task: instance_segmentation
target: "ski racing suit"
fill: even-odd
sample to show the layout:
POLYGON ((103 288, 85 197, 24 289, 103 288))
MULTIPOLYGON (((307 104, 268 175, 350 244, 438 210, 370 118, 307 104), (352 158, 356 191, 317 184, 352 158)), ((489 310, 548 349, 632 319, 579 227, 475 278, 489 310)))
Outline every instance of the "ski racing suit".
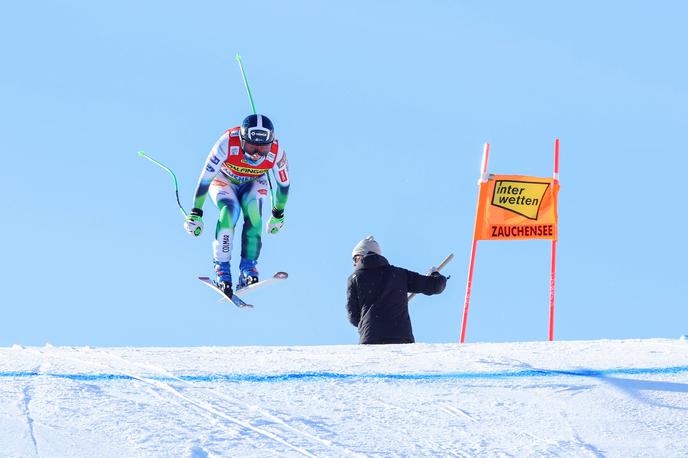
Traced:
POLYGON ((193 207, 201 210, 208 194, 219 210, 219 215, 213 245, 213 258, 215 262, 230 262, 235 227, 242 211, 244 215, 241 255, 242 260, 257 261, 261 251, 262 210, 263 199, 269 192, 273 209, 282 214, 287 201, 290 182, 286 152, 275 139, 268 154, 255 162, 245 155, 240 142, 240 127, 238 126, 226 131, 213 146, 206 160, 195 191, 193 207))

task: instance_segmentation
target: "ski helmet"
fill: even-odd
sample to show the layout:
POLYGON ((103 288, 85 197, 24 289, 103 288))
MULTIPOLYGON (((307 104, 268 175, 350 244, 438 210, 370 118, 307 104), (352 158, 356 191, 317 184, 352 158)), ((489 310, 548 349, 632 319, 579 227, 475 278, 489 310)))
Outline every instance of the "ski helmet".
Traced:
POLYGON ((240 137, 243 145, 244 142, 255 145, 264 145, 271 144, 275 138, 274 127, 271 121, 267 116, 258 114, 253 114, 246 117, 243 121, 240 130, 240 137))

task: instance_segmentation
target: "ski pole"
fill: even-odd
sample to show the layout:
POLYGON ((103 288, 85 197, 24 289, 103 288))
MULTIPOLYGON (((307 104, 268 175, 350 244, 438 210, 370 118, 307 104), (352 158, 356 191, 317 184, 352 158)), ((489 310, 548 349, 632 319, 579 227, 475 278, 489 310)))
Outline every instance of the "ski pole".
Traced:
MULTIPOLYGON (((432 269, 428 271, 428 275, 432 273, 433 270, 438 272, 440 271, 453 259, 454 255, 453 253, 452 253, 448 255, 436 269, 432 269)), ((410 300, 414 297, 415 297, 416 293, 410 293, 407 300, 410 302, 410 300)))
POLYGON ((242 59, 239 53, 237 53, 236 57, 235 57, 239 64, 240 69, 245 87, 248 95, 253 112, 253 114, 256 114, 256 111, 252 95, 243 66, 242 59))
MULTIPOLYGON (((254 115, 256 112, 254 101, 252 95, 243 66, 241 55, 237 53, 235 58, 239 65, 243 80, 249 99, 254 115)), ((274 197, 274 192, 273 187, 272 180, 269 173, 265 175, 267 175, 271 196, 271 200, 274 202, 275 198, 274 197)))
POLYGON ((177 205, 185 218, 189 216, 181 204, 179 197, 178 184, 176 176, 171 169, 166 166, 158 161, 145 154, 142 150, 137 153, 141 157, 145 158, 154 163, 169 173, 172 177, 174 182, 175 190, 177 205))

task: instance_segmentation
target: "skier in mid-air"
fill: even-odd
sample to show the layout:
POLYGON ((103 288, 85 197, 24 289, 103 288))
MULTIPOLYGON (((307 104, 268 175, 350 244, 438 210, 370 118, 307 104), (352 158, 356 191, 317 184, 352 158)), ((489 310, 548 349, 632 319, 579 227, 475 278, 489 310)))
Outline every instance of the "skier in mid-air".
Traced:
POLYGON ((219 210, 213 246, 213 255, 216 286, 231 298, 233 293, 230 266, 234 230, 242 210, 244 217, 242 236, 241 257, 237 290, 259 281, 259 275, 256 265, 261 251, 262 213, 263 198, 270 192, 272 214, 266 226, 268 234, 276 234, 284 225, 284 211, 288 196, 289 180, 287 157, 283 148, 279 145, 272 122, 264 115, 254 114, 246 117, 240 126, 229 129, 219 138, 208 155, 199 178, 191 211, 185 221, 184 228, 192 236, 199 236, 203 227, 203 205, 208 194, 219 210))

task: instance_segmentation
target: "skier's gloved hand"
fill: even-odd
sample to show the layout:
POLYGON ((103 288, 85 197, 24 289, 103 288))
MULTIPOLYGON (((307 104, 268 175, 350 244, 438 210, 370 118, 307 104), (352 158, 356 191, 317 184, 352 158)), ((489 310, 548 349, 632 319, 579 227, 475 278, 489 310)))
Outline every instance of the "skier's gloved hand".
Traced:
POLYGON ((272 209, 272 215, 268 222, 266 226, 266 231, 270 234, 276 234, 281 229, 284 224, 284 211, 282 210, 272 209))
POLYGON ((187 217, 184 223, 184 229, 191 235, 197 237, 202 233, 203 227, 203 223, 202 219, 203 211, 197 208, 193 208, 190 213, 187 217))

